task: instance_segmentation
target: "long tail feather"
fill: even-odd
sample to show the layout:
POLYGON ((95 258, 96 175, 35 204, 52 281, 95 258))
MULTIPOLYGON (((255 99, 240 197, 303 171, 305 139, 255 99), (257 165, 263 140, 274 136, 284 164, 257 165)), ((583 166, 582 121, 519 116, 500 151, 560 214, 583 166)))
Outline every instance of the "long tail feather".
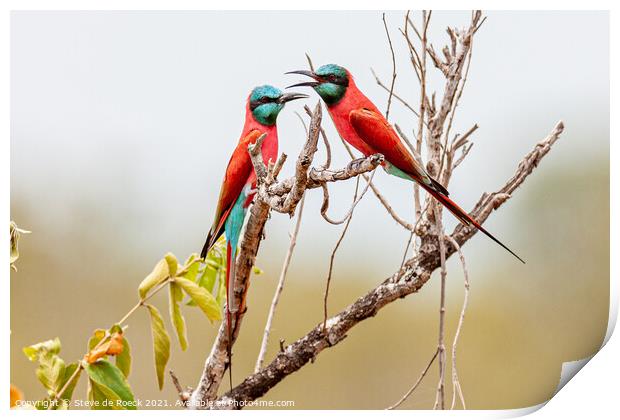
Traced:
POLYGON ((436 199, 456 217, 461 222, 466 225, 472 225, 482 232, 491 239, 515 257, 525 265, 525 261, 522 259, 514 252, 495 237, 484 228, 466 212, 448 197, 440 192, 435 190, 431 187, 421 183, 420 184, 423 188, 436 199))
POLYGON ((235 299, 231 291, 234 281, 234 273, 231 273, 231 268, 232 267, 234 271, 235 264, 234 257, 235 251, 228 240, 227 242, 226 277, 225 276, 226 297, 227 297, 225 306, 226 310, 227 336, 227 352, 230 390, 232 391, 232 317, 231 302, 235 299), (231 274, 233 280, 231 283, 231 274))

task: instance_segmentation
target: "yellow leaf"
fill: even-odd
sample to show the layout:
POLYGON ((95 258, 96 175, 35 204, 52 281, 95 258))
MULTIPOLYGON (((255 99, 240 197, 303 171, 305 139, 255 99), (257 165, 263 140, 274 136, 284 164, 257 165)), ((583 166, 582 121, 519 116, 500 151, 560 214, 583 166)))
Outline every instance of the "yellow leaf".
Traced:
POLYGON ((139 288, 139 295, 143 300, 148 292, 148 291, 166 279, 169 275, 169 268, 168 263, 166 259, 161 259, 157 264, 151 273, 140 283, 139 288))
POLYGON ((169 283, 169 309, 170 317, 175 328, 181 349, 185 351, 187 348, 186 326, 185 321, 180 309, 180 303, 183 297, 183 292, 180 286, 174 282, 169 283))
POLYGON ((15 222, 11 221, 10 224, 10 267, 16 271, 17 270, 14 264, 17 260, 19 258, 18 243, 20 236, 20 234, 25 233, 32 233, 29 231, 18 228, 15 222))
POLYGON ((175 277, 177 273, 178 269, 178 261, 176 257, 171 253, 167 253, 164 257, 168 265, 168 270, 170 278, 171 277, 175 277))
POLYGON ((200 308, 210 320, 219 320, 222 318, 220 308, 213 295, 206 290, 195 283, 182 277, 178 277, 174 281, 180 285, 183 289, 200 308))
POLYGON ((165 327, 163 320, 159 311, 152 305, 148 304, 147 307, 148 308, 151 320, 151 326, 153 341, 153 346, 156 370, 159 388, 163 388, 165 368, 170 356, 170 339, 165 327))

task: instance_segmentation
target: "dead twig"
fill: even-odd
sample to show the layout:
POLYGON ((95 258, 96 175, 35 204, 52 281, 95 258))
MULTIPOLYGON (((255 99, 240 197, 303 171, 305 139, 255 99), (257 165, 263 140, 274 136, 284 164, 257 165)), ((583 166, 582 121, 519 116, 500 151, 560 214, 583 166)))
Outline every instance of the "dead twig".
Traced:
MULTIPOLYGON (((413 224, 409 223, 400 217, 391 206, 385 197, 381 193, 377 187, 369 179, 366 173, 362 174, 362 175, 367 182, 373 192, 380 202, 384 207, 388 213, 395 221, 406 229, 412 231, 414 227, 413 224)), ((353 160, 355 157, 349 145, 341 138, 342 143, 353 160)))
MULTIPOLYGON (((446 309, 445 305, 446 283, 446 278, 447 274, 446 267, 446 249, 444 239, 443 241, 444 234, 441 216, 435 217, 436 229, 436 234, 439 239, 440 269, 440 294, 439 317, 438 351, 439 373, 439 378, 434 409, 439 408, 443 410, 445 407, 445 365, 446 361, 445 340, 445 315, 446 309)), ((439 216, 441 203, 436 203, 437 208, 436 213, 439 216)))
MULTIPOLYGON (((365 187, 358 198, 359 182, 359 176, 357 179, 352 205, 349 211, 341 223, 345 221, 345 225, 339 238, 330 256, 330 260, 324 295, 324 315, 323 328, 325 329, 328 313, 328 299, 331 280, 333 271, 333 267, 336 253, 346 234, 351 221, 352 220, 353 212, 356 206, 361 200, 367 191, 371 183, 375 173, 375 171, 373 171, 365 187)), ((329 221, 322 208, 321 212, 324 218, 329 221)), ((333 224, 339 224, 338 222, 333 224)))
POLYGON ((414 384, 401 398, 401 399, 394 404, 386 408, 387 410, 391 410, 395 409, 401 405, 417 388, 420 384, 426 375, 428 371, 432 365, 438 354, 438 349, 436 349, 433 355, 429 361, 427 365, 418 378, 414 384))
MULTIPOLYGON (((348 332, 361 322, 375 315, 385 306, 399 299, 419 291, 430 278, 433 271, 440 267, 440 256, 437 236, 432 234, 425 234, 422 238, 423 243, 417 256, 407 261, 405 266, 340 312, 327 320, 324 330, 322 322, 302 337, 279 352, 271 362, 257 373, 249 376, 229 392, 219 398, 219 403, 232 400, 249 402, 261 397, 285 378, 316 358, 324 349, 333 347, 345 338, 348 332)), ((558 122, 550 134, 538 143, 520 162, 513 176, 500 188, 495 192, 490 194, 484 193, 470 214, 482 225, 494 210, 498 209, 525 180, 547 154, 563 132, 564 126, 562 122, 558 122)), ((459 225, 450 235, 461 248, 478 230, 468 226, 459 225)), ((450 242, 446 247, 446 259, 457 251, 450 242)), ((212 408, 241 408, 241 403, 235 406, 214 404, 212 408)))
POLYGON ((289 247, 286 254, 280 274, 277 287, 272 300, 264 330, 263 336, 259 353, 255 367, 255 372, 257 372, 261 369, 266 353, 274 316, 281 294, 283 290, 286 277, 292 258, 293 252, 297 242, 297 238, 301 223, 305 198, 305 196, 299 201, 297 217, 294 228, 290 234, 290 240, 289 247))
POLYGON ((371 71, 374 77, 377 84, 387 92, 392 92, 392 97, 396 99, 404 106, 408 109, 417 117, 419 117, 419 113, 405 100, 402 97, 392 90, 382 82, 374 70, 371 67, 371 71))
MULTIPOLYGON (((328 209, 329 205, 329 195, 327 187, 325 183, 322 186, 324 195, 323 204, 321 208, 321 214, 324 219, 329 223, 335 225, 339 225, 344 223, 349 220, 355 208, 359 203, 367 191, 371 183, 374 176, 375 171, 373 171, 368 179, 365 187, 359 197, 355 198, 351 206, 345 215, 341 220, 335 220, 330 218, 326 213, 328 209)), ((357 178, 356 191, 355 196, 357 196, 357 190, 359 186, 359 177, 357 178)))
POLYGON ((382 19, 384 26, 389 46, 391 54, 392 62, 392 76, 388 99, 385 116, 386 120, 389 120, 389 115, 395 83, 397 75, 396 70, 396 64, 395 55, 385 16, 385 13, 382 14, 382 19))
POLYGON ((456 401, 456 395, 458 393, 463 409, 466 409, 465 401, 459 379, 457 369, 457 347, 461 332, 468 304, 470 287, 469 278, 464 255, 458 243, 450 236, 444 237, 455 247, 460 259, 464 276, 464 298, 457 328, 454 337, 452 347, 452 373, 453 393, 452 397, 451 410, 455 409, 456 401))
POLYGON ((187 406, 187 404, 190 398, 192 390, 188 386, 188 389, 183 389, 178 378, 174 372, 175 371, 169 370, 169 373, 171 377, 173 384, 176 389, 178 393, 179 398, 181 401, 183 406, 187 406))
MULTIPOLYGON (((236 274, 233 287, 235 306, 239 309, 232 321, 232 331, 230 344, 225 324, 221 324, 218 334, 207 359, 200 379, 188 402, 188 408, 193 409, 209 408, 207 402, 215 400, 222 378, 228 366, 227 349, 233 345, 239 333, 246 309, 245 302, 249 285, 249 279, 263 234, 263 230, 271 210, 293 215, 306 190, 319 187, 322 183, 348 179, 365 172, 374 170, 382 161, 382 155, 374 155, 364 159, 340 171, 324 170, 313 170, 310 166, 317 148, 321 119, 321 109, 319 103, 311 117, 307 139, 297 159, 295 176, 278 182, 276 178, 286 159, 282 154, 276 163, 265 164, 262 154, 263 136, 259 137, 255 144, 250 145, 248 149, 257 178, 257 191, 245 229, 236 263, 236 274)), ((232 400, 227 400, 228 406, 232 406, 232 400)))

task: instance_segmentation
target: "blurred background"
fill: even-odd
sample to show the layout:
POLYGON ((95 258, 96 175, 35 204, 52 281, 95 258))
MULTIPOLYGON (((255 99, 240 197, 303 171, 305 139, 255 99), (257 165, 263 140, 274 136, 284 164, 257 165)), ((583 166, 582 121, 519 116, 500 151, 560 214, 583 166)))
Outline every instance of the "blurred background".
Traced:
MULTIPOLYGON (((349 68, 361 88, 383 110, 388 96, 375 82, 370 67, 388 84, 391 76, 391 57, 379 12, 13 12, 11 24, 11 218, 33 234, 22 236, 17 272, 11 277, 11 382, 22 388, 29 399, 42 398, 44 392, 21 348, 36 342, 60 336, 64 360, 76 360, 84 354, 88 337, 95 328, 107 328, 137 302, 137 285, 168 250, 181 258, 199 251, 212 221, 223 172, 243 126, 245 100, 253 86, 268 83, 283 87, 300 80, 283 72, 306 67, 305 51, 317 65, 334 62, 349 68)), ((476 235, 464 248, 471 281, 470 302, 458 352, 459 373, 468 409, 523 408, 549 399, 557 385, 562 364, 597 352, 607 328, 609 292, 609 15, 604 12, 492 12, 476 36, 469 79, 454 122, 453 133, 462 133, 477 122, 473 151, 455 173, 449 190, 465 209, 471 208, 483 192, 496 190, 512 175, 519 160, 562 119, 567 127, 558 143, 508 203, 484 225, 528 261, 524 266, 486 238, 476 235)), ((415 381, 433 353, 437 342, 439 286, 436 275, 420 292, 392 304, 351 331, 343 343, 322 353, 315 362, 289 377, 264 397, 273 400, 294 400, 297 409, 381 409, 397 401, 415 381)), ((336 256, 329 308, 333 315, 399 268, 409 234, 391 219, 370 192, 357 208, 349 232, 336 256)), ((309 192, 298 244, 272 331, 268 359, 277 353, 279 338, 292 343, 322 319, 322 298, 331 250, 343 228, 326 224, 320 216, 321 192, 309 192)), ((253 279, 244 326, 235 348, 235 381, 240 381, 253 370, 267 313, 286 249, 292 220, 276 212, 269 220, 257 263, 265 272, 253 279)), ((134 363, 130 381, 138 399, 177 399, 168 376, 163 391, 157 389, 147 312, 139 312, 128 321, 134 363)), ((182 353, 174 336, 170 364, 184 385, 195 386, 217 329, 197 309, 186 308, 190 347, 182 353)), ((396 28, 403 26, 404 11, 386 13, 397 58, 396 92, 415 105, 420 94, 404 40, 396 28)), ((279 117, 280 150, 295 157, 305 138, 295 111, 303 114, 303 101, 291 102, 279 117)), ((463 276, 456 258, 448 263, 447 341, 451 344, 463 298, 463 276)), ((401 216, 412 220, 412 187, 380 171, 374 180, 401 216)), ((468 25, 470 12, 433 12, 428 36, 438 51, 449 40, 444 27, 468 25)), ((435 399, 437 365, 402 408, 431 408, 435 399)), ((339 218, 347 211, 356 182, 350 181, 331 186, 331 215, 339 218)), ((418 125, 415 116, 394 100, 389 118, 409 132, 418 125)), ((335 168, 349 161, 329 119, 323 121, 332 145, 335 168)), ((444 80, 432 68, 430 88, 441 94, 444 80)), ((165 293, 154 300, 167 315, 165 293)), ((285 177, 294 171, 291 158, 282 172, 285 177)), ((85 399, 85 379, 74 396, 85 399)), ((444 221, 450 230, 456 223, 448 213, 444 221)), ((314 93, 306 103, 316 104, 314 93)), ((411 16, 419 23, 420 11, 411 16)))

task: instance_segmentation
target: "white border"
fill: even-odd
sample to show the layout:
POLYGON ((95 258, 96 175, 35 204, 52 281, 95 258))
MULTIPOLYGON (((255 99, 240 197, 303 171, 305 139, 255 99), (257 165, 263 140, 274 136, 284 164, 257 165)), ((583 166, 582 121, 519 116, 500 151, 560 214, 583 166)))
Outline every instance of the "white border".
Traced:
MULTIPOLYGON (((136 0, 80 1, 76 0, 50 1, 37 0, 27 1, 5 0, 0 7, 3 12, 0 34, 2 95, 0 126, 4 137, 0 143, 0 170, 2 174, 0 185, 0 220, 9 221, 10 184, 9 180, 10 98, 9 59, 10 10, 111 10, 256 10, 258 5, 265 10, 304 10, 308 8, 325 10, 348 9, 370 10, 383 9, 432 8, 436 10, 481 8, 488 10, 611 10, 611 45, 618 46, 615 42, 618 32, 613 1, 591 0, 587 2, 565 1, 503 1, 499 9, 496 1, 420 1, 416 2, 384 0, 380 2, 316 0, 295 3, 284 0, 241 1, 214 3, 197 0, 136 0)), ((620 352, 620 340, 612 335, 618 313, 618 263, 611 258, 611 291, 610 320, 606 337, 606 345, 587 365, 576 380, 571 381, 541 410, 537 411, 540 406, 517 410, 452 412, 402 411, 388 413, 392 417, 441 418, 455 417, 474 418, 503 418, 520 416, 536 411, 533 417, 539 419, 568 418, 582 418, 586 414, 595 418, 609 418, 612 413, 617 413, 617 383, 616 378, 620 377, 620 369, 617 356, 620 352)), ((611 215, 617 214, 620 209, 618 198, 619 175, 618 146, 611 140, 610 149, 611 153, 611 215)), ((9 286, 9 272, 5 267, 0 281, 5 287, 0 306, 0 314, 5 333, 9 334, 10 299, 9 286)), ((375 418, 379 413, 375 411, 296 411, 295 416, 303 417, 354 415, 358 418, 375 418)), ((10 353, 8 345, 0 346, 3 361, 0 365, 2 376, 1 389, 9 388, 10 353)), ((611 76, 611 138, 616 138, 615 99, 618 85, 611 76)), ((617 218, 611 218, 611 255, 618 255, 618 227, 617 218)), ((291 413, 279 411, 247 411, 243 414, 258 417, 289 417, 291 413)), ((619 69, 617 62, 618 55, 617 48, 611 47, 611 75, 616 75, 619 69)), ((10 405, 5 391, 0 394, 0 410, 4 410, 10 405)), ((9 414, 19 417, 30 416, 33 412, 13 411, 9 414)), ((182 414, 189 416, 212 416, 216 414, 190 412, 182 414)), ((84 411, 74 411, 63 414, 69 416, 84 415, 84 411)), ((109 412, 89 412, 94 416, 108 416, 109 412)), ((158 417, 165 415, 161 412, 149 411, 148 415, 158 417)), ((8 229, 5 230, 4 243, 8 243, 8 229)), ((140 415, 127 412, 122 415, 140 415)), ((5 247, 6 262, 9 256, 5 247)), ((233 413, 220 413, 225 416, 233 413)))

